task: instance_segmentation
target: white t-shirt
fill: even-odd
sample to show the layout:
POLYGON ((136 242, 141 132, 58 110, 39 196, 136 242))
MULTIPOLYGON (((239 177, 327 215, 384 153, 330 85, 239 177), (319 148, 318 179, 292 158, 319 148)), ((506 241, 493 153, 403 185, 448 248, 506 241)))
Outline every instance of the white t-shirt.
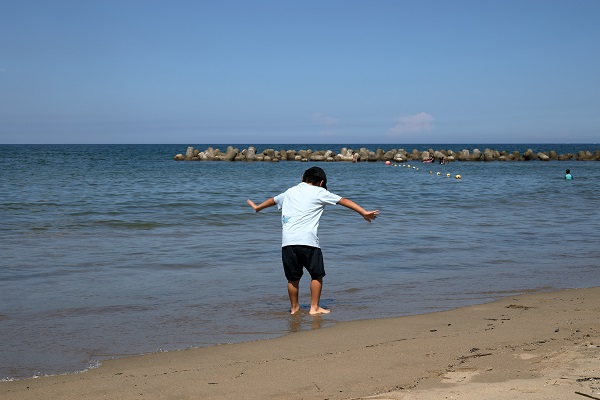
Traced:
POLYGON ((332 193, 323 188, 303 182, 293 187, 292 187, 285 192, 274 197, 275 202, 282 211, 282 247, 290 245, 305 245, 315 247, 320 247, 317 232, 320 218, 324 210, 325 205, 329 204, 334 205, 338 203, 342 197, 332 193))

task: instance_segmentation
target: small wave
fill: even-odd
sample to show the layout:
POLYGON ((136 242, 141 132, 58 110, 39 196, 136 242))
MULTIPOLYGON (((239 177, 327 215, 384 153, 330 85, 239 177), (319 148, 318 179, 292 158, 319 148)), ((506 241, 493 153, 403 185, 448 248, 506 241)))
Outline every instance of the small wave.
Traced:
POLYGON ((93 360, 89 362, 88 363, 85 369, 81 371, 75 372, 76 373, 83 373, 93 369, 97 369, 101 367, 102 365, 103 364, 99 361, 101 360, 93 360))
POLYGON ((132 313, 146 311, 152 308, 148 306, 132 305, 112 305, 114 306, 96 307, 78 307, 53 310, 43 314, 44 317, 51 318, 65 318, 80 315, 96 315, 107 314, 128 313, 132 313))
POLYGON ((349 288, 341 290, 340 292, 345 293, 349 293, 349 294, 358 292, 362 290, 364 290, 363 289, 355 287, 351 287, 353 288, 349 288))
POLYGON ((150 230, 162 227, 168 225, 161 223, 146 221, 127 221, 115 219, 111 219, 109 220, 100 220, 93 222, 97 226, 104 226, 114 228, 128 229, 137 230, 150 230))
POLYGON ((80 370, 67 372, 56 374, 46 374, 39 372, 34 373, 32 376, 24 376, 19 378, 13 377, 7 377, 0 379, 0 382, 14 382, 27 379, 33 379, 49 377, 56 376, 64 376, 74 374, 81 374, 93 369, 97 369, 101 367, 102 363, 98 360, 93 360, 88 363, 84 369, 80 370))

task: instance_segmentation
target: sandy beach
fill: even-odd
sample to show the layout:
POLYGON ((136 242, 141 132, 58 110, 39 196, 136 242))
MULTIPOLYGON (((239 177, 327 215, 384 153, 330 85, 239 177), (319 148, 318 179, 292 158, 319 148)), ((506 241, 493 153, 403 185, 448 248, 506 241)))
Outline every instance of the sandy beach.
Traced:
MULTIPOLYGON (((107 361, 99 368, 76 374, 53 376, 0 383, 0 399, 352 399, 546 399, 573 399, 600 398, 600 287, 511 296, 492 303, 429 314, 388 319, 340 323, 333 327, 300 332, 274 339, 146 355, 107 361)), ((314 318, 305 314, 288 318, 314 318)), ((315 316, 314 325, 318 327, 320 318, 315 316)))

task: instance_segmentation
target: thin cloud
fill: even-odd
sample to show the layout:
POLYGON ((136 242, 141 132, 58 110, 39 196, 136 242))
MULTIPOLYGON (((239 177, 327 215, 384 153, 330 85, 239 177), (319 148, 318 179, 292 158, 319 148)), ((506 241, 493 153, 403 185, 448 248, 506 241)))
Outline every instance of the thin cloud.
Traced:
POLYGON ((319 124, 322 128, 320 132, 321 135, 329 136, 334 134, 333 130, 338 123, 338 119, 321 113, 315 113, 312 117, 313 121, 319 124))
POLYGON ((396 136, 408 135, 417 133, 422 132, 427 132, 432 129, 433 117, 425 112, 421 112, 414 115, 407 115, 399 117, 395 126, 391 127, 389 131, 390 134, 396 136))

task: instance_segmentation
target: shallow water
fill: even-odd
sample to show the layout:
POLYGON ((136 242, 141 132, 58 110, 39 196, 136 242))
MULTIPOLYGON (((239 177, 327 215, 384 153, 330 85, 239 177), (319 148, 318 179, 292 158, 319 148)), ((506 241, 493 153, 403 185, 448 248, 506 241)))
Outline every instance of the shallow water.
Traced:
MULTIPOLYGON (((344 207, 327 206, 319 231, 327 269, 322 305, 333 310, 326 317, 289 316, 285 280, 281 269, 279 212, 274 208, 255 214, 245 203, 247 197, 259 202, 296 184, 309 164, 297 162, 264 163, 174 162, 171 157, 186 150, 187 145, 101 146, 75 145, 23 146, 0 145, 0 338, 0 377, 20 378, 43 374, 79 371, 106 358, 278 336, 288 332, 329 326, 339 321, 397 316, 428 312, 488 301, 524 291, 600 286, 598 233, 600 162, 457 162, 446 165, 414 164, 420 170, 381 163, 325 163, 329 190, 355 201, 367 209, 379 208, 381 215, 372 225, 344 207), (563 180, 564 169, 572 169, 575 180, 563 180)), ((489 145, 497 150, 556 150, 560 153, 596 148, 592 145, 489 145)), ((271 146, 256 147, 332 149, 338 151, 341 145, 271 146)), ((308 280, 301 282, 301 305, 308 307, 308 280)), ((473 145, 445 145, 430 147, 459 150, 473 145)), ((372 145, 387 150, 402 146, 372 145)))

